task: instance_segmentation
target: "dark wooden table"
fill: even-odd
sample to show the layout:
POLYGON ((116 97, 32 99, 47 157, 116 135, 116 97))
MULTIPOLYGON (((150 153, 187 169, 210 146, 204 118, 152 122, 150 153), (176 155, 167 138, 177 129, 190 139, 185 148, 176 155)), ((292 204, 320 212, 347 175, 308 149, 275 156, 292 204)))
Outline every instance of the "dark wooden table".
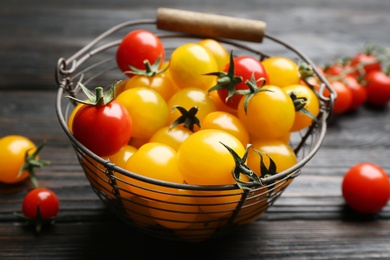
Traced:
POLYGON ((343 175, 348 168, 361 161, 375 162, 390 173, 390 107, 379 111, 364 107, 355 113, 343 115, 330 122, 324 144, 318 153, 304 168, 302 174, 288 188, 281 198, 257 221, 225 237, 198 244, 190 244, 164 241, 146 236, 130 229, 109 213, 90 187, 77 161, 69 141, 60 127, 55 112, 55 99, 57 88, 54 78, 54 68, 59 57, 68 57, 106 29, 124 21, 145 18, 153 18, 159 6, 264 20, 267 24, 267 31, 290 43, 304 52, 318 64, 324 64, 338 57, 350 56, 361 50, 365 43, 370 42, 389 49, 390 1, 377 0, 369 1, 307 0, 285 1, 181 1, 124 1, 120 0, 102 1, 52 1, 1 0, 0 16, 0 136, 15 134, 25 135, 36 143, 47 140, 47 144, 40 157, 51 161, 51 165, 37 171, 40 185, 54 190, 59 196, 61 207, 58 220, 55 225, 36 236, 13 215, 13 211, 20 211, 23 198, 31 185, 28 181, 15 185, 0 184, 0 259, 170 259, 174 258, 189 259, 284 259, 351 259, 390 258, 390 206, 376 216, 364 217, 352 213, 345 207, 340 188, 343 175))

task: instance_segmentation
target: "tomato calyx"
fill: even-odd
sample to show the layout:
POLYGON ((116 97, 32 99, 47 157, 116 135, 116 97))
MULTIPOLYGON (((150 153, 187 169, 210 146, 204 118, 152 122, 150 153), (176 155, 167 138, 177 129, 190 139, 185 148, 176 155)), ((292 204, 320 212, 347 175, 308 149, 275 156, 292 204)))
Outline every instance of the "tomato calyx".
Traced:
POLYGON ((152 77, 159 74, 164 72, 168 69, 169 65, 165 66, 164 68, 160 69, 160 65, 161 57, 160 55, 153 64, 151 64, 148 59, 144 60, 145 70, 140 69, 134 66, 129 65, 129 66, 131 70, 129 71, 123 72, 126 74, 138 75, 143 76, 152 77))
POLYGON ((22 220, 26 221, 26 225, 35 227, 34 228, 34 230, 37 235, 41 232, 42 228, 46 225, 52 225, 55 223, 56 217, 44 218, 43 219, 41 212, 40 207, 41 206, 37 205, 37 210, 36 217, 34 218, 30 218, 24 215, 17 212, 14 212, 14 215, 22 220))
POLYGON ((244 110, 246 114, 247 112, 247 108, 249 104, 249 103, 253 96, 260 92, 263 92, 268 91, 272 92, 272 90, 265 90, 261 88, 266 84, 266 79, 262 77, 256 80, 254 74, 254 72, 251 77, 251 80, 248 80, 245 82, 249 89, 247 90, 237 90, 233 93, 236 94, 243 95, 245 96, 244 105, 244 110), (257 86, 258 81, 259 82, 263 82, 261 86, 257 86))
POLYGON ((213 72, 205 74, 206 75, 216 76, 218 77, 217 82, 217 84, 209 89, 208 92, 215 91, 223 89, 227 89, 228 93, 227 98, 226 96, 225 102, 232 98, 235 93, 236 89, 236 87, 235 86, 243 81, 243 77, 234 75, 234 61, 233 54, 231 51, 229 67, 227 72, 219 71, 221 72, 213 72))
POLYGON ((18 175, 19 178, 23 173, 23 172, 27 170, 29 174, 29 177, 34 187, 38 187, 38 181, 35 174, 35 168, 41 168, 45 166, 50 164, 50 162, 49 161, 39 160, 38 157, 39 152, 41 151, 45 144, 44 140, 30 156, 28 153, 29 149, 25 154, 25 161, 24 163, 19 170, 18 175))
POLYGON ((290 97, 293 102, 295 109, 295 111, 299 112, 309 117, 316 122, 318 122, 318 120, 316 116, 304 107, 307 105, 307 98, 305 97, 299 97, 298 98, 297 93, 291 92, 290 95, 290 97))
POLYGON ((121 81, 118 81, 112 85, 105 94, 104 91, 103 87, 96 87, 95 89, 95 93, 92 92, 81 83, 79 82, 80 87, 84 93, 88 98, 87 100, 81 100, 71 96, 66 96, 69 98, 79 103, 86 104, 84 105, 99 106, 103 106, 108 104, 114 100, 116 95, 116 88, 120 82, 121 81))
POLYGON ((200 129, 200 121, 196 115, 198 111, 199 110, 197 106, 192 107, 190 110, 186 110, 184 107, 177 105, 172 107, 172 112, 175 108, 179 110, 181 114, 177 119, 170 124, 169 130, 180 124, 182 124, 192 132, 194 132, 194 125, 197 125, 200 129))

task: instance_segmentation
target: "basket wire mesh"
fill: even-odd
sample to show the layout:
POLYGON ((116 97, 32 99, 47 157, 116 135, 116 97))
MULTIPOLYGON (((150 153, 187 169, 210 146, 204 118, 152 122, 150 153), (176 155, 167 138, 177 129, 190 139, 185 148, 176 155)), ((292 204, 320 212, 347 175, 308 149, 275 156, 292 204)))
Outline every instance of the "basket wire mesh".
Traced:
POLYGON ((141 20, 122 23, 108 30, 96 38, 68 59, 60 58, 56 68, 56 80, 59 87, 56 99, 56 111, 61 126, 71 142, 78 160, 94 191, 113 213, 132 227, 148 234, 166 239, 191 241, 196 242, 220 236, 240 226, 256 220, 271 206, 287 187, 301 172, 302 167, 314 156, 322 144, 326 131, 326 121, 330 114, 335 94, 324 77, 317 70, 313 62, 301 52, 280 40, 268 34, 264 34, 265 43, 251 43, 227 39, 215 38, 230 49, 234 49, 236 55, 246 54, 256 57, 260 60, 276 55, 284 55, 309 64, 322 82, 317 94, 321 102, 321 110, 317 121, 302 131, 293 133, 289 143, 297 155, 298 163, 289 169, 272 176, 262 179, 263 186, 253 185, 250 191, 239 189, 237 185, 206 186, 172 183, 149 178, 128 171, 94 154, 74 138, 67 125, 67 119, 75 105, 66 95, 78 96, 80 91, 76 84, 81 81, 85 86, 110 85, 115 81, 124 77, 117 67, 115 59, 115 51, 123 36, 131 30, 142 28, 155 32, 163 41, 168 53, 181 43, 203 38, 199 36, 158 30, 155 26, 156 20, 141 20), (326 87, 332 92, 330 98, 326 98, 322 93, 326 87))

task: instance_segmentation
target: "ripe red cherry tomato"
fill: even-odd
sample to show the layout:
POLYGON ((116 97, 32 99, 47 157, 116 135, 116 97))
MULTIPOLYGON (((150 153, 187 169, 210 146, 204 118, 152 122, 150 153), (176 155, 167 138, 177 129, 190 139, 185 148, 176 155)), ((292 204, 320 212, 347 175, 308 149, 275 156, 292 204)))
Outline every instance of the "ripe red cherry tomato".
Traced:
POLYGON ((367 91, 365 87, 361 85, 355 77, 350 76, 346 76, 344 80, 344 84, 351 90, 352 94, 352 101, 350 106, 349 111, 354 111, 361 107, 366 102, 367 98, 367 91))
MULTIPOLYGON (((163 44, 159 38, 153 33, 149 31, 145 30, 134 30, 127 34, 122 40, 117 50, 116 57, 117 63, 119 68, 124 72, 131 70, 129 66, 132 66, 142 70, 146 69, 143 61, 148 60, 150 64, 156 63, 157 59, 160 58, 160 66, 163 62, 165 57, 165 52, 163 44)), ((133 74, 125 74, 130 77, 133 74)))
POLYGON ((342 186, 342 193, 345 200, 350 207, 354 210, 361 213, 371 214, 379 212, 388 202, 390 195, 390 186, 389 177, 383 169, 377 165, 364 162, 353 166, 348 170, 343 179, 342 186))
POLYGON ((128 112, 122 105, 115 101, 114 101, 102 106, 85 105, 80 108, 75 115, 73 121, 73 134, 77 140, 97 155, 102 157, 106 157, 114 154, 117 152, 128 143, 131 137, 132 129, 132 120, 128 112))
MULTIPOLYGON (((249 89, 245 82, 248 80, 251 80, 253 73, 256 80, 260 78, 265 78, 266 82, 268 82, 268 75, 262 63, 258 60, 252 57, 248 56, 239 56, 234 58, 234 76, 242 77, 242 82, 241 82, 234 86, 236 90, 249 89)), ((239 103, 243 95, 237 94, 228 99, 227 98, 229 93, 227 88, 223 88, 218 90, 218 95, 220 96, 221 100, 225 102, 227 106, 228 106, 234 109, 237 109, 239 103)), ((224 72, 228 72, 231 63, 228 63, 223 70, 224 72)))
MULTIPOLYGON (((381 69, 381 64, 379 60, 374 54, 361 52, 362 53, 357 53, 350 61, 350 66, 353 67, 361 66, 366 74, 372 71, 380 71, 381 69)), ((350 75, 353 76, 358 77, 361 73, 359 69, 350 75)))
MULTIPOLYGON (((333 114, 335 115, 339 115, 345 112, 351 107, 353 96, 352 97, 352 92, 345 84, 340 81, 332 81, 334 82, 330 82, 330 83, 336 92, 337 94, 337 98, 334 103, 333 114)), ((324 95, 328 97, 329 97, 330 93, 330 91, 326 88, 324 91, 324 95)))
POLYGON ((365 77, 367 93, 368 94, 367 101, 369 105, 377 107, 382 107, 386 105, 390 100, 390 75, 387 74, 381 71, 371 71, 365 77))
POLYGON ((27 193, 23 201, 22 209, 24 216, 30 219, 37 219, 39 216, 43 220, 53 218, 57 216, 59 209, 59 200, 56 194, 51 190, 44 188, 36 188, 27 193), (40 216, 37 215, 38 208, 39 206, 40 216))

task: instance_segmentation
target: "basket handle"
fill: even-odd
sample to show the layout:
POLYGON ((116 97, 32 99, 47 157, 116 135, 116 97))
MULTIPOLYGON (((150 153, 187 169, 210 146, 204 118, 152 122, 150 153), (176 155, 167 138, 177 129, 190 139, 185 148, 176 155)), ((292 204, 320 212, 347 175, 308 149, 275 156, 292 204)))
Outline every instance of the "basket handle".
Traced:
POLYGON ((159 29, 192 34, 208 37, 218 37, 255 42, 262 42, 265 31, 266 23, 262 21, 224 16, 212 14, 181 10, 166 8, 158 8, 157 13, 157 28, 159 29))

